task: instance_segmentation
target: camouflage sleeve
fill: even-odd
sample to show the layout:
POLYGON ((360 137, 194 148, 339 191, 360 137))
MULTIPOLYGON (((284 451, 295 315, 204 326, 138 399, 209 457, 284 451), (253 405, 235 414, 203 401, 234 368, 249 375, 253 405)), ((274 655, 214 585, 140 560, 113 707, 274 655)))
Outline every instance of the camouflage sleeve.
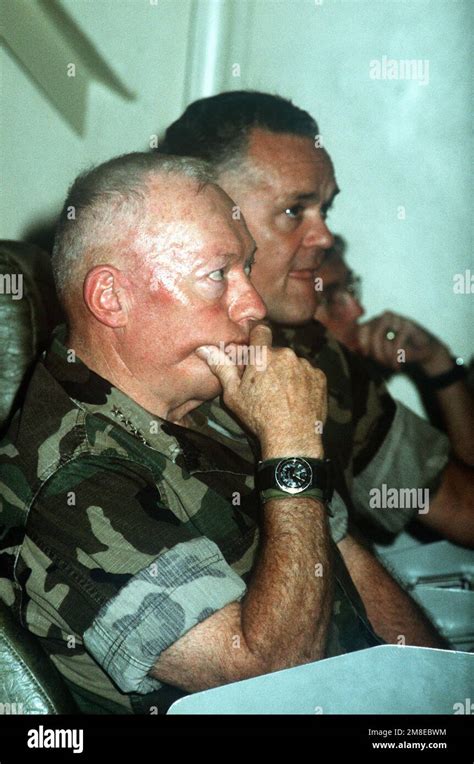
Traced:
POLYGON ((429 510, 430 496, 434 495, 439 485, 443 470, 449 460, 450 446, 448 437, 397 401, 395 418, 382 445, 365 469, 354 479, 352 496, 357 515, 392 533, 398 533, 413 519, 429 510))
POLYGON ((83 639, 86 648, 123 692, 146 693, 160 687, 160 683, 147 675, 161 653, 194 626, 227 604, 242 597, 246 589, 245 583, 231 568, 214 542, 200 535, 195 526, 179 519, 167 508, 153 479, 146 469, 125 459, 84 455, 65 465, 52 476, 37 498, 29 516, 27 533, 38 552, 36 560, 28 564, 35 574, 28 577, 27 591, 44 617, 83 639))
POLYGON ((368 466, 387 436, 392 424, 395 414, 395 402, 391 396, 382 377, 374 365, 343 348, 351 381, 352 401, 353 447, 353 471, 355 476, 368 466))
POLYGON ((98 662, 124 692, 148 693, 161 685, 147 675, 161 653, 193 627, 229 603, 242 597, 246 588, 244 582, 225 561, 217 545, 206 538, 202 537, 178 545, 157 557, 153 563, 135 575, 125 587, 101 609, 84 636, 84 644, 98 662))

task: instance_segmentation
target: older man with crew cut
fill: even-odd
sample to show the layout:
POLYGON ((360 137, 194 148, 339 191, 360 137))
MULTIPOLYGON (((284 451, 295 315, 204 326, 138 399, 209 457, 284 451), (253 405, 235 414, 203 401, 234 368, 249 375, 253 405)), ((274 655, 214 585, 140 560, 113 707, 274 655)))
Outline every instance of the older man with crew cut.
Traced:
MULTIPOLYGON (((273 350, 270 330, 260 323, 266 310, 249 278, 255 247, 243 220, 232 219, 233 202, 215 184, 201 161, 136 153, 114 159, 79 177, 71 188, 60 217, 53 255, 54 277, 68 320, 35 368, 25 400, 0 447, 0 496, 1 502, 0 595, 25 627, 38 637, 85 713, 161 713, 182 694, 380 644, 329 530, 344 510, 339 500, 329 506, 331 491, 323 445, 314 423, 326 420, 325 376, 289 350, 273 350), (246 367, 227 362, 234 350, 249 346, 266 350, 257 366, 250 351, 246 367), (233 418, 221 408, 215 416, 208 403, 222 391, 233 418)), ((440 644, 429 623, 425 623, 425 644, 440 644)))

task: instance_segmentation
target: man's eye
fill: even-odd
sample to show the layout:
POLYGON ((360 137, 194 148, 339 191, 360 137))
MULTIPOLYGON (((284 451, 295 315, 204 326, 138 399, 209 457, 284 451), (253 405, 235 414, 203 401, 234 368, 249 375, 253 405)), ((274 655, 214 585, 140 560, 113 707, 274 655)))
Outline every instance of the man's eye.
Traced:
POLYGON ((323 220, 325 220, 328 218, 330 211, 330 207, 328 206, 320 208, 322 209, 320 213, 323 220))
POLYGON ((285 209, 285 214, 289 217, 293 219, 297 219, 301 214, 304 209, 305 208, 301 205, 295 205, 295 206, 285 209))
POLYGON ((223 280, 225 275, 224 273, 224 269, 220 269, 210 273, 209 276, 210 279, 216 281, 221 281, 223 280))

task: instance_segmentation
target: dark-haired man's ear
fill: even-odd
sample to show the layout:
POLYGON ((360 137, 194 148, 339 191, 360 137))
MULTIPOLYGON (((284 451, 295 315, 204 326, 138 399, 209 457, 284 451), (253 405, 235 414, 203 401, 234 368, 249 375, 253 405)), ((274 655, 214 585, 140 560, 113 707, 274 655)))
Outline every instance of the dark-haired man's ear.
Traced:
POLYGON ((99 322, 112 328, 120 328, 127 324, 130 302, 130 284, 124 273, 111 265, 105 264, 96 266, 89 271, 85 279, 83 287, 83 298, 87 307, 99 322))

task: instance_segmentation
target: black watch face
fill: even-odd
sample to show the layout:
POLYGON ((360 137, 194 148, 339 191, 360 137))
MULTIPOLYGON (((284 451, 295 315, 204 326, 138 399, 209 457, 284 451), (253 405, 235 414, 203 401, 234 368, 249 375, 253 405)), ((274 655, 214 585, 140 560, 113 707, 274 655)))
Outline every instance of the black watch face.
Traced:
POLYGON ((305 460, 301 458, 290 458, 281 461, 276 467, 275 476, 278 487, 290 494, 297 494, 307 489, 312 484, 312 469, 310 464, 305 460))

